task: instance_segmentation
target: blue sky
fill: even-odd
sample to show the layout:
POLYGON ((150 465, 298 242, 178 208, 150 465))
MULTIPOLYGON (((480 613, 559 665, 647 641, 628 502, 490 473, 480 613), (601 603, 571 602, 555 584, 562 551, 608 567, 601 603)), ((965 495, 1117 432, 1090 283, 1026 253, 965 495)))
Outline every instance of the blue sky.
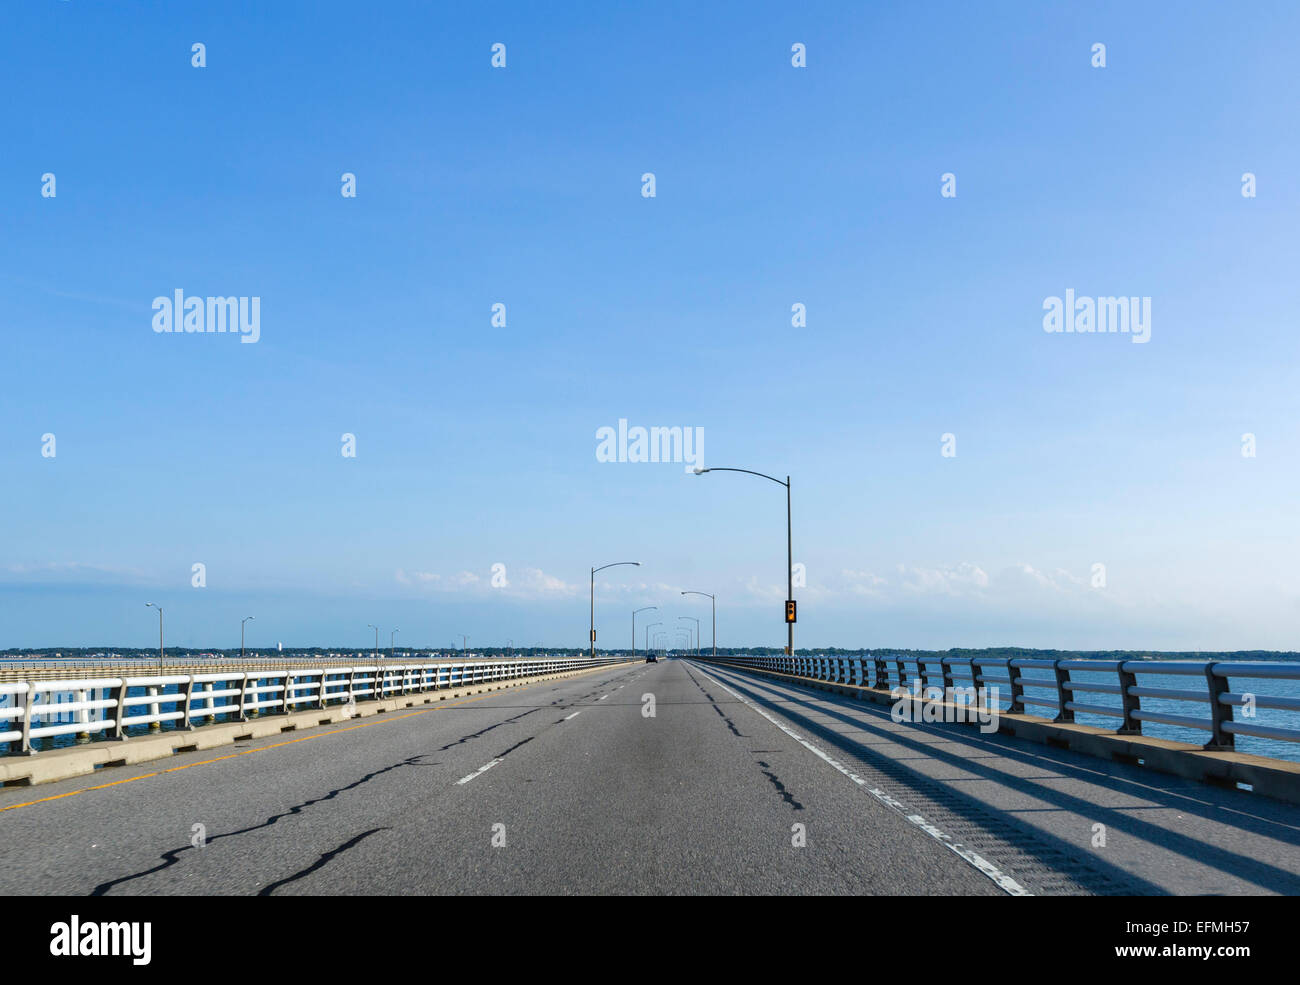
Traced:
POLYGON ((707 618, 707 600, 681 600, 681 588, 717 592, 719 643, 781 645, 785 571, 783 489, 743 475, 685 476, 682 464, 598 462, 596 429, 628 424, 703 429, 705 462, 793 476, 794 560, 806 567, 796 645, 1181 649, 1294 648, 1300 613, 1297 524, 1297 140, 1294 5, 1148 4, 630 4, 568 11, 534 5, 101 3, 24 0, 0 13, 0 196, 4 358, 0 362, 0 646, 148 644, 157 630, 145 599, 165 604, 171 643, 237 646, 239 618, 254 613, 252 643, 367 645, 377 622, 411 645, 586 642, 589 566, 631 558, 644 563, 598 576, 600 642, 626 646, 633 607, 707 618), (1152 339, 1044 333, 1042 302, 1069 288, 1080 295, 1152 297, 1152 339), (173 293, 261 298, 261 338, 154 333, 151 302, 173 293), (1242 173, 1256 174, 1257 198, 1242 197, 1242 173), (340 195, 342 173, 356 174, 356 198, 340 195), (490 66, 493 43, 506 44, 507 67, 490 66), (793 43, 806 44, 807 68, 791 66, 793 43), (807 327, 791 326, 792 304, 807 305, 807 327), (356 458, 340 455, 342 433, 356 435, 356 458), (956 175, 956 198, 940 196, 942 174, 956 175), (191 67, 193 43, 206 45, 206 68, 191 67), (1092 44, 1106 44, 1106 68, 1092 67, 1092 44), (41 197, 42 174, 56 175, 56 197, 41 197), (206 565, 206 587, 191 587, 192 564, 206 565), (1257 457, 1242 457, 1242 434, 1256 435, 1257 457), (491 586, 492 564, 504 564, 508 586, 491 586))

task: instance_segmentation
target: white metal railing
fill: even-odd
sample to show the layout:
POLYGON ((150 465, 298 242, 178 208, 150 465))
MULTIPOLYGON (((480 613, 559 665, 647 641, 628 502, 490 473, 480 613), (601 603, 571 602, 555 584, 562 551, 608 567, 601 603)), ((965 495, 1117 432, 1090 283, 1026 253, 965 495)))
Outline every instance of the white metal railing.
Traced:
POLYGON ((187 729, 220 716, 239 721, 255 716, 369 700, 495 681, 549 674, 621 662, 622 658, 529 657, 513 659, 331 667, 285 667, 273 670, 218 670, 207 673, 168 674, 80 679, 47 679, 0 683, 0 743, 8 742, 11 753, 32 754, 34 741, 68 735, 124 740, 133 726, 160 728, 169 721, 175 729, 187 729))
POLYGON ((920 657, 899 654, 860 656, 720 656, 717 662, 777 671, 820 680, 891 690, 898 688, 974 689, 995 687, 1008 703, 1007 713, 1043 714, 1030 708, 1048 709, 1055 722, 1074 722, 1076 713, 1119 719, 1118 734, 1141 734, 1143 721, 1208 731, 1211 737, 1204 749, 1231 750, 1236 735, 1300 743, 1300 728, 1264 725, 1234 719, 1234 709, 1243 707, 1300 712, 1300 697, 1231 690, 1231 679, 1300 681, 1300 664, 1287 662, 1123 660, 1072 660, 1068 659, 920 657), (1177 714, 1142 708, 1143 698, 1199 704, 1209 717, 1177 714), (1204 689, 1139 685, 1137 675, 1162 675, 1188 678, 1204 685, 1204 689), (1071 676, 1079 671, 1115 675, 1115 683, 1081 680, 1071 676), (1105 695, 1118 699, 1118 704, 1099 704, 1091 695, 1105 695), (1030 676, 1033 671, 1049 673, 1030 676))

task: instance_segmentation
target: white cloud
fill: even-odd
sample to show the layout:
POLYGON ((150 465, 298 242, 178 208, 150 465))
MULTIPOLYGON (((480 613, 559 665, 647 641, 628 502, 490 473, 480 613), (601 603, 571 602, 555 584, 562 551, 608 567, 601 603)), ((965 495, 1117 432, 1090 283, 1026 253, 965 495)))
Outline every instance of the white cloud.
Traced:
POLYGON ((105 583, 137 583, 151 579, 148 573, 136 568, 81 562, 43 562, 39 563, 19 563, 0 566, 0 581, 13 584, 74 583, 86 582, 105 583))
POLYGON ((906 592, 928 594, 944 594, 953 596, 979 594, 989 587, 990 577, 982 568, 970 562, 946 563, 936 567, 909 567, 899 564, 898 569, 902 589, 906 592))
POLYGON ((507 569, 508 584, 499 588, 492 587, 490 575, 483 575, 467 570, 448 575, 434 572, 397 569, 394 576, 398 584, 441 593, 463 593, 486 597, 497 595, 519 599, 542 599, 571 596, 577 593, 578 587, 536 568, 507 569))

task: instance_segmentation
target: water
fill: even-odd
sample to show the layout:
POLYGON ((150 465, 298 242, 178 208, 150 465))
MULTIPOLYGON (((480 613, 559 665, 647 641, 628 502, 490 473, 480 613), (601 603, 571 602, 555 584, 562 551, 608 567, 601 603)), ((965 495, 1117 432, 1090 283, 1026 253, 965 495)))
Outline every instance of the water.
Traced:
MULTIPOLYGON (((1210 716, 1208 687, 1203 679, 1189 675, 1145 674, 1137 673, 1138 687, 1145 687, 1196 691, 1206 696, 1199 702, 1143 697, 1140 702, 1143 710, 1208 720, 1210 716)), ((1228 685, 1232 692, 1300 699, 1300 681, 1289 680, 1231 677, 1228 685)), ((1300 743, 1237 735, 1234 747, 1238 752, 1300 762, 1300 743)), ((1161 723, 1142 722, 1142 735, 1203 746, 1212 737, 1209 731, 1161 723)), ((1294 729, 1300 730, 1300 712, 1272 709, 1257 709, 1254 718, 1246 717, 1241 707, 1233 707, 1233 719, 1243 724, 1294 729)), ((1118 676, 1112 673, 1072 671, 1071 680, 1081 683, 1116 684, 1118 676)), ((1115 730, 1121 719, 1097 715, 1077 713, 1076 723, 1115 730)), ((1076 696, 1076 701, 1120 709, 1119 695, 1081 693, 1076 696)), ((1053 700, 1056 696, 1054 687, 1049 691, 1026 688, 1026 694, 1053 700)), ((1040 708, 1033 712, 1051 718, 1056 714, 1049 709, 1040 708)), ((1043 677, 1044 671, 1032 671, 1028 676, 1043 677)))
MULTIPOLYGON (((1200 702, 1146 697, 1140 699, 1141 710, 1206 720, 1210 718, 1209 690, 1203 676, 1137 672, 1136 676, 1138 687, 1196 692, 1205 696, 1200 702)), ((1233 693, 1300 699, 1300 680, 1230 677, 1229 688, 1233 693)), ((1235 751, 1300 763, 1300 743, 1238 735, 1235 739, 1235 751)), ((1144 720, 1141 724, 1143 736, 1202 746, 1211 739, 1210 731, 1144 720)), ((1258 708, 1253 718, 1245 716, 1241 707, 1233 707, 1233 719, 1243 724, 1300 730, 1300 712, 1258 708)), ((1025 687, 1024 696, 1054 703, 1058 697, 1051 669, 1020 669, 1019 676, 1051 681, 1043 687, 1025 687)), ((1112 672, 1071 670, 1071 682, 1083 684, 1118 685, 1118 675, 1112 672)), ((1075 692, 1075 702, 1116 709, 1117 717, 1121 707, 1119 695, 1089 692, 1075 692)), ((1123 718, 1076 712, 1076 723, 1109 730, 1117 730, 1123 718)), ((1028 714, 1050 720, 1057 714, 1053 706, 1025 705, 1028 714)), ((1008 684, 999 685, 999 705, 1004 711, 1009 705, 1008 684)), ((990 667, 985 670, 991 687, 999 679, 1000 668, 990 667)), ((927 677, 938 672, 937 662, 927 662, 927 677)), ((1293 660, 1276 661, 1300 670, 1300 664, 1293 660)))

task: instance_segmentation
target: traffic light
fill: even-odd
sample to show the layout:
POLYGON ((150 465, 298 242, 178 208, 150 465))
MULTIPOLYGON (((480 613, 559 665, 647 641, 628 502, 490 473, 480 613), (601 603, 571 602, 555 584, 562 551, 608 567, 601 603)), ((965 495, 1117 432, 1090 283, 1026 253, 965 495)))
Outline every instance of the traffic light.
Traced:
POLYGON ((785 623, 793 623, 797 622, 796 613, 796 601, 792 599, 785 602, 785 623))

